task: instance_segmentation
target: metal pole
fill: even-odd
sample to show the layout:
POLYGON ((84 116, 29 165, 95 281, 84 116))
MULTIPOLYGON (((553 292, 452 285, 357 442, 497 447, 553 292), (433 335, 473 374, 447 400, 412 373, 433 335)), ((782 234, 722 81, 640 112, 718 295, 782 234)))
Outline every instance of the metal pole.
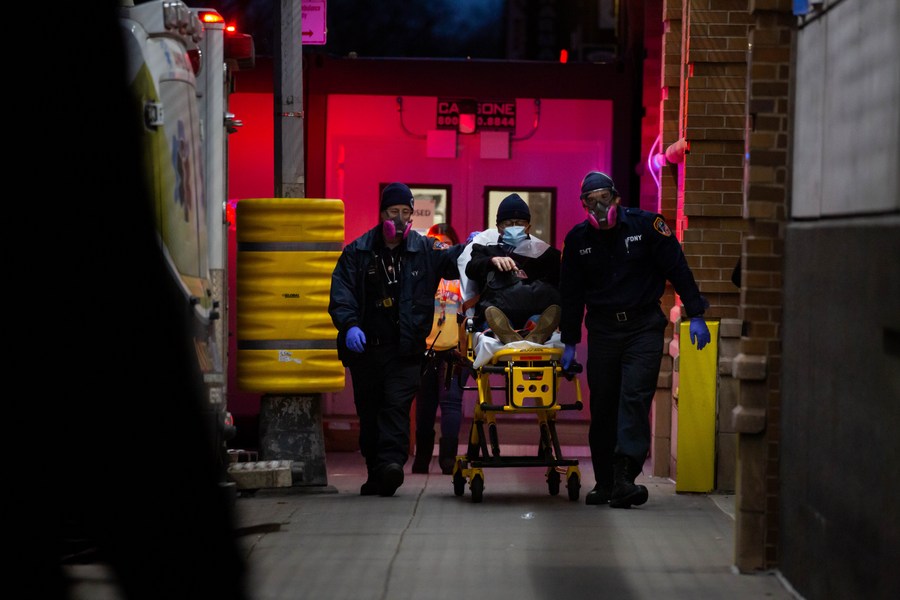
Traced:
MULTIPOLYGON (((274 53, 274 74, 275 198, 305 198, 305 181, 303 145, 302 45, 301 0, 281 0, 276 16, 276 26, 279 32, 274 53)), ((292 460, 299 469, 294 469, 294 486, 327 486, 322 413, 323 394, 283 395, 266 394, 260 400, 260 451, 262 460, 292 460)))
POLYGON ((303 146, 303 122, 304 116, 302 78, 302 33, 300 0, 281 0, 276 25, 279 29, 279 35, 276 39, 274 62, 275 117, 274 122, 275 146, 275 198, 305 198, 305 180, 303 146))

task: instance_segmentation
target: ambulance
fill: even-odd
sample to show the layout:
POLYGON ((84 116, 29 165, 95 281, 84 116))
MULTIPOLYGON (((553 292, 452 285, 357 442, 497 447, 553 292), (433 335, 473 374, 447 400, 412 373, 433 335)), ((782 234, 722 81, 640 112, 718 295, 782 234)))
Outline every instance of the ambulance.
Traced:
POLYGON ((177 281, 192 315, 194 346, 208 401, 208 412, 217 435, 216 444, 225 459, 225 442, 235 434, 226 404, 227 344, 227 224, 226 220, 228 135, 237 131, 242 123, 228 111, 228 95, 234 71, 254 67, 255 55, 252 37, 226 30, 225 19, 214 9, 192 8, 178 0, 155 0, 144 2, 123 1, 119 8, 119 20, 124 37, 128 62, 128 80, 143 121, 142 144, 147 185, 152 199, 159 241, 173 278, 177 281))

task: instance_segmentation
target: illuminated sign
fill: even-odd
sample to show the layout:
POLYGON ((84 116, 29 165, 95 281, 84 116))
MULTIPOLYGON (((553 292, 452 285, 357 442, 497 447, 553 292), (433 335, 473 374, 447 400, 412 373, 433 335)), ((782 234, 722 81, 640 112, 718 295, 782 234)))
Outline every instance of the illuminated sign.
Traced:
POLYGON ((516 128, 516 99, 482 101, 469 99, 438 98, 436 123, 437 129, 454 129, 464 133, 471 133, 477 130, 509 131, 514 133, 516 128))

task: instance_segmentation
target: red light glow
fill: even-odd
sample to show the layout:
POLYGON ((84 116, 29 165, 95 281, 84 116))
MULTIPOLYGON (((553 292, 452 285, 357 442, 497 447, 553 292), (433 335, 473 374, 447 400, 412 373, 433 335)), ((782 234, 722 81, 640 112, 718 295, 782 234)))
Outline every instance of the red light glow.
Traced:
POLYGON ((200 18, 203 23, 224 23, 224 19, 219 13, 212 11, 201 11, 199 14, 200 18))
POLYGON ((231 232, 236 232, 236 212, 238 199, 232 199, 227 200, 226 207, 226 222, 228 226, 228 230, 231 232))

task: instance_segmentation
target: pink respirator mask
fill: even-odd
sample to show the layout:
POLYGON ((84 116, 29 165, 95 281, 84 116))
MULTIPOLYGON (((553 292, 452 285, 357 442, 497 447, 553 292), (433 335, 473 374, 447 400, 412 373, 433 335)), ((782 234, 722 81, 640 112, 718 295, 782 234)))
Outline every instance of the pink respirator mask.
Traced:
POLYGON ((601 212, 596 209, 588 209, 587 214, 587 218, 589 222, 594 228, 599 229, 601 228, 601 224, 606 223, 610 228, 615 226, 617 218, 616 205, 611 205, 607 210, 605 216, 602 216, 601 212))
POLYGON ((403 239, 406 239, 412 227, 412 218, 404 224, 403 220, 399 215, 393 219, 384 220, 382 227, 383 227, 383 233, 386 239, 395 239, 398 234, 398 230, 403 228, 402 235, 403 239))
POLYGON ((583 194, 582 199, 587 205, 587 218, 590 224, 596 229, 600 229, 602 224, 606 224, 610 228, 615 226, 617 219, 616 203, 614 202, 615 194, 610 194, 608 199, 610 203, 608 206, 598 200, 591 203, 586 200, 587 194, 583 194))

